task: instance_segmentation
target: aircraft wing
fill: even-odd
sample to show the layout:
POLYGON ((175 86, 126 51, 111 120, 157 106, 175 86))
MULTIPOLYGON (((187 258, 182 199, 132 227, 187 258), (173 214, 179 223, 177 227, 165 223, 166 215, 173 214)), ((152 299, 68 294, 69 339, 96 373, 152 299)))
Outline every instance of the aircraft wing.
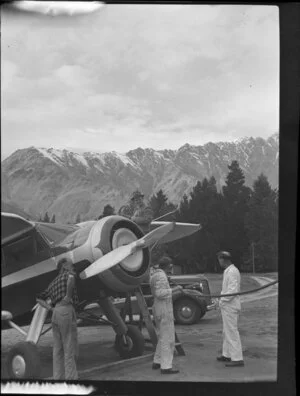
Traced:
POLYGON ((176 222, 162 222, 162 224, 160 224, 154 229, 147 234, 142 238, 147 246, 149 246, 154 243, 160 243, 160 239, 161 240, 168 235, 174 230, 176 226, 176 222))
POLYGON ((173 229, 167 234, 158 240, 158 244, 168 243, 169 242, 186 237, 198 231, 202 228, 200 224, 184 223, 175 222, 153 221, 150 226, 150 229, 153 230, 159 227, 169 224, 174 224, 173 229))

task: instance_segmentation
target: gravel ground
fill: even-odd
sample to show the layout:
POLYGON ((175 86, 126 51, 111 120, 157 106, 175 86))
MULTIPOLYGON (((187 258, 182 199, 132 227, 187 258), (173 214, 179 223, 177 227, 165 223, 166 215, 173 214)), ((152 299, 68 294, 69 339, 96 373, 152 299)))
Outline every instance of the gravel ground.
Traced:
MULTIPOLYGON (((114 334, 113 329, 106 325, 101 325, 93 327, 82 327, 78 329, 80 348, 80 355, 78 365, 80 379, 87 380, 124 380, 135 381, 139 380, 152 381, 207 381, 211 382, 270 381, 276 381, 277 365, 277 316, 278 312, 277 289, 276 285, 262 291, 260 298, 253 294, 252 298, 244 299, 239 325, 244 354, 245 368, 228 368, 216 361, 216 355, 220 353, 222 341, 222 322, 220 312, 216 310, 208 312, 202 320, 197 324, 190 326, 176 325, 176 331, 187 356, 174 356, 174 367, 180 368, 180 373, 172 376, 162 376, 159 371, 151 370, 151 358, 137 363, 134 367, 123 365, 112 367, 108 370, 94 369, 106 364, 118 362, 120 359, 113 348, 114 334)), ((42 364, 42 378, 52 378, 52 335, 51 331, 41 338, 39 345, 42 364)), ((24 338, 15 330, 6 330, 2 332, 1 349, 1 379, 7 378, 5 362, 9 349, 24 338)), ((242 279, 242 290, 248 290, 259 286, 259 280, 243 274, 242 279)), ((212 293, 219 292, 221 288, 222 275, 208 275, 212 293)), ((277 278, 272 274, 258 274, 261 282, 271 278, 277 278)), ((144 335, 148 337, 146 329, 143 329, 144 335)))

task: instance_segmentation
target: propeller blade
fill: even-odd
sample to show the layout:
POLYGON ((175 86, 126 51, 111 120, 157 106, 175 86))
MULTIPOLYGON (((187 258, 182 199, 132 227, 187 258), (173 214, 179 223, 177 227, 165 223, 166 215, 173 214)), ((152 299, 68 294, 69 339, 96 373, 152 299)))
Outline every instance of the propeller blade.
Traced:
POLYGON ((144 241, 146 247, 147 246, 148 247, 153 244, 160 241, 162 238, 174 230, 175 226, 175 222, 167 222, 165 223, 159 227, 151 231, 138 241, 144 241))
MULTIPOLYGON (((200 230, 201 229, 201 225, 199 224, 183 223, 175 223, 174 222, 175 226, 172 231, 171 231, 159 240, 158 243, 159 244, 167 243, 175 240, 183 238, 192 234, 200 230)), ((155 228, 152 232, 162 228, 165 225, 170 224, 167 222, 159 221, 155 221, 151 223, 151 228, 155 227, 155 228)))
MULTIPOLYGON (((183 237, 182 234, 178 236, 178 232, 176 232, 176 228, 177 226, 175 222, 155 222, 157 223, 161 223, 159 227, 153 230, 138 240, 131 243, 127 245, 121 246, 113 250, 97 260, 80 273, 80 279, 86 279, 99 274, 106 270, 111 268, 118 264, 132 254, 134 254, 138 249, 142 249, 148 247, 156 242, 160 243, 164 243, 166 237, 167 241, 177 239, 183 237), (172 234, 175 230, 175 233, 172 238, 168 238, 168 234, 172 234)), ((199 225, 186 224, 189 228, 186 227, 184 231, 184 236, 191 234, 199 229, 199 225)))
POLYGON ((138 241, 135 241, 127 245, 121 246, 117 248, 106 254, 97 260, 80 273, 80 279, 86 279, 101 273, 106 270, 111 268, 116 265, 129 256, 134 253, 139 246, 138 241))

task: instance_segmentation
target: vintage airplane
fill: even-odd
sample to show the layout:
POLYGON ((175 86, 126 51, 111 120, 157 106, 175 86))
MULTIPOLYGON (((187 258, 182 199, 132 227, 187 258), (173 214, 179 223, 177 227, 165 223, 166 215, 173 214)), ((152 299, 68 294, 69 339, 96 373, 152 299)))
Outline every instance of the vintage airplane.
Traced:
POLYGON ((185 237, 199 230, 202 226, 195 224, 155 221, 150 224, 150 231, 146 235, 137 224, 127 218, 116 215, 105 217, 97 221, 89 221, 74 225, 63 225, 29 221, 17 215, 1 212, 1 255, 2 277, 2 328, 13 327, 25 336, 25 341, 17 344, 9 352, 7 363, 9 378, 39 378, 40 363, 37 344, 40 337, 52 327, 43 331, 44 324, 49 311, 41 305, 36 304, 36 295, 45 289, 56 275, 57 270, 56 265, 60 258, 67 257, 74 263, 78 277, 78 294, 82 309, 92 303, 98 303, 116 333, 115 346, 121 357, 127 358, 144 354, 144 338, 137 326, 126 325, 119 312, 114 306, 112 297, 121 292, 128 292, 134 290, 149 276, 150 258, 150 251, 154 244, 161 244, 185 237), (30 324, 28 334, 19 326, 30 324))

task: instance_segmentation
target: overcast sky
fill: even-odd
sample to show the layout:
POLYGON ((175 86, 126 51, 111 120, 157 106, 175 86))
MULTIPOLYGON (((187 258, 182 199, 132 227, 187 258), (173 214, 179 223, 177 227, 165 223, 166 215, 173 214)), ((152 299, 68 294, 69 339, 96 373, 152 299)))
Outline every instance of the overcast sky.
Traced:
POLYGON ((93 14, 71 17, 58 17, 1 13, 1 79, 2 113, 1 149, 3 158, 17 149, 34 145, 38 147, 71 148, 75 151, 111 151, 124 152, 139 147, 159 149, 176 149, 184 144, 201 145, 211 141, 230 141, 245 136, 268 137, 279 129, 279 10, 274 6, 223 5, 116 5, 106 6, 93 14))

